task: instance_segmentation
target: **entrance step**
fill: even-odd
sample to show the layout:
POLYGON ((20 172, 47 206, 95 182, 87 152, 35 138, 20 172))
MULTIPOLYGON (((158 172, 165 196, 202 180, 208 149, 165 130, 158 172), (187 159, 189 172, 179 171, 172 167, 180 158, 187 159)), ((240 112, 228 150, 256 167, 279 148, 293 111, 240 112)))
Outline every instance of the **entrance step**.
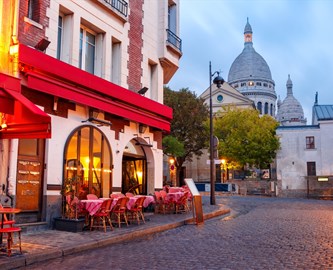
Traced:
POLYGON ((49 229, 48 227, 48 223, 46 222, 36 222, 32 223, 26 223, 16 224, 16 226, 21 227, 22 231, 22 233, 28 234, 32 233, 35 233, 40 231, 44 231, 49 229))

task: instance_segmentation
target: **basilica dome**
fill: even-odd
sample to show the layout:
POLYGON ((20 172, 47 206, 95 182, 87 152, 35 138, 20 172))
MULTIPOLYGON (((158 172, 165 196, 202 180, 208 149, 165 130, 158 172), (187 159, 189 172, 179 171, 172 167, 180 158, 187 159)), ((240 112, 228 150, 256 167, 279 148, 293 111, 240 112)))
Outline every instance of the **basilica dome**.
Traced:
POLYGON ((267 114, 275 117, 276 103, 277 96, 275 90, 275 83, 272 78, 270 69, 264 58, 254 50, 252 39, 253 34, 251 24, 250 26, 248 18, 244 31, 244 49, 236 58, 233 62, 229 70, 228 79, 229 84, 245 96, 253 101, 255 106, 261 115, 267 114))
POLYGON ((245 39, 244 48, 241 54, 235 59, 230 68, 228 76, 228 82, 231 83, 241 80, 253 80, 257 79, 264 80, 272 80, 271 72, 269 67, 264 58, 258 53, 257 53, 253 47, 252 38, 252 29, 248 21, 244 31, 245 39))

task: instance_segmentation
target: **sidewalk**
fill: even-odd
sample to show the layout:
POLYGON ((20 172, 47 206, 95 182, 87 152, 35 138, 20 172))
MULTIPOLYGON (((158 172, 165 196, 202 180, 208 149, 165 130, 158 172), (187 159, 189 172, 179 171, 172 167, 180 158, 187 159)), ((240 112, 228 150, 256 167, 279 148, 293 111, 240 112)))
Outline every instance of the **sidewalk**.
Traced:
MULTIPOLYGON (((185 214, 164 214, 145 213, 146 223, 138 225, 136 224, 131 224, 127 227, 123 226, 120 228, 114 227, 113 231, 108 230, 105 234, 103 230, 93 231, 86 231, 75 233, 53 230, 39 231, 41 232, 30 234, 22 234, 22 256, 17 249, 13 249, 12 256, 8 258, 5 253, 0 252, 0 270, 11 269, 35 263, 36 262, 57 258, 81 251, 92 249, 130 240, 151 234, 160 232, 189 224, 195 224, 192 212, 185 214)), ((204 220, 218 216, 229 214, 230 210, 220 205, 210 205, 208 196, 202 196, 204 220)), ((17 243, 17 239, 15 235, 15 243, 17 243)))

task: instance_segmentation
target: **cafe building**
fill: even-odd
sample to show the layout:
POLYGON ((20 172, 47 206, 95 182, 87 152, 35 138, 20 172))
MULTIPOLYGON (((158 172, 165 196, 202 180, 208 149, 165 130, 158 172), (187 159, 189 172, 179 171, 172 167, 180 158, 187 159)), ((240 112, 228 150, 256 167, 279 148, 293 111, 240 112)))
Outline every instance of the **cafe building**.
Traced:
POLYGON ((182 55, 179 34, 179 0, 150 0, 88 0, 84 1, 64 0, 9 0, 0 2, 1 17, 0 90, 0 203, 15 206, 23 211, 15 217, 18 223, 46 222, 51 226, 53 218, 60 215, 62 198, 60 192, 65 178, 80 178, 82 188, 101 197, 108 197, 112 193, 152 194, 163 186, 163 160, 162 137, 169 132, 173 109, 163 105, 163 85, 168 83, 178 68, 178 62, 182 55))

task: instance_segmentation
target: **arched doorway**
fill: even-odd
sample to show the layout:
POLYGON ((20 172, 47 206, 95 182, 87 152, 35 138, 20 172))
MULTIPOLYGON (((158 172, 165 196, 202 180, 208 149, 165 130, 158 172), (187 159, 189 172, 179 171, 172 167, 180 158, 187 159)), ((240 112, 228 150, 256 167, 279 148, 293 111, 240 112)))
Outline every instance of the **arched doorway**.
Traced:
POLYGON ((123 157, 122 166, 122 193, 130 192, 136 194, 147 194, 147 160, 145 152, 142 146, 139 145, 137 140, 133 139, 126 145, 123 157))
POLYGON ((93 126, 82 126, 73 131, 66 142, 64 154, 64 178, 69 178, 78 177, 81 182, 81 188, 80 197, 84 199, 87 193, 94 193, 99 197, 109 197, 110 191, 112 186, 111 177, 112 160, 111 159, 111 149, 106 137, 101 131, 93 126))

